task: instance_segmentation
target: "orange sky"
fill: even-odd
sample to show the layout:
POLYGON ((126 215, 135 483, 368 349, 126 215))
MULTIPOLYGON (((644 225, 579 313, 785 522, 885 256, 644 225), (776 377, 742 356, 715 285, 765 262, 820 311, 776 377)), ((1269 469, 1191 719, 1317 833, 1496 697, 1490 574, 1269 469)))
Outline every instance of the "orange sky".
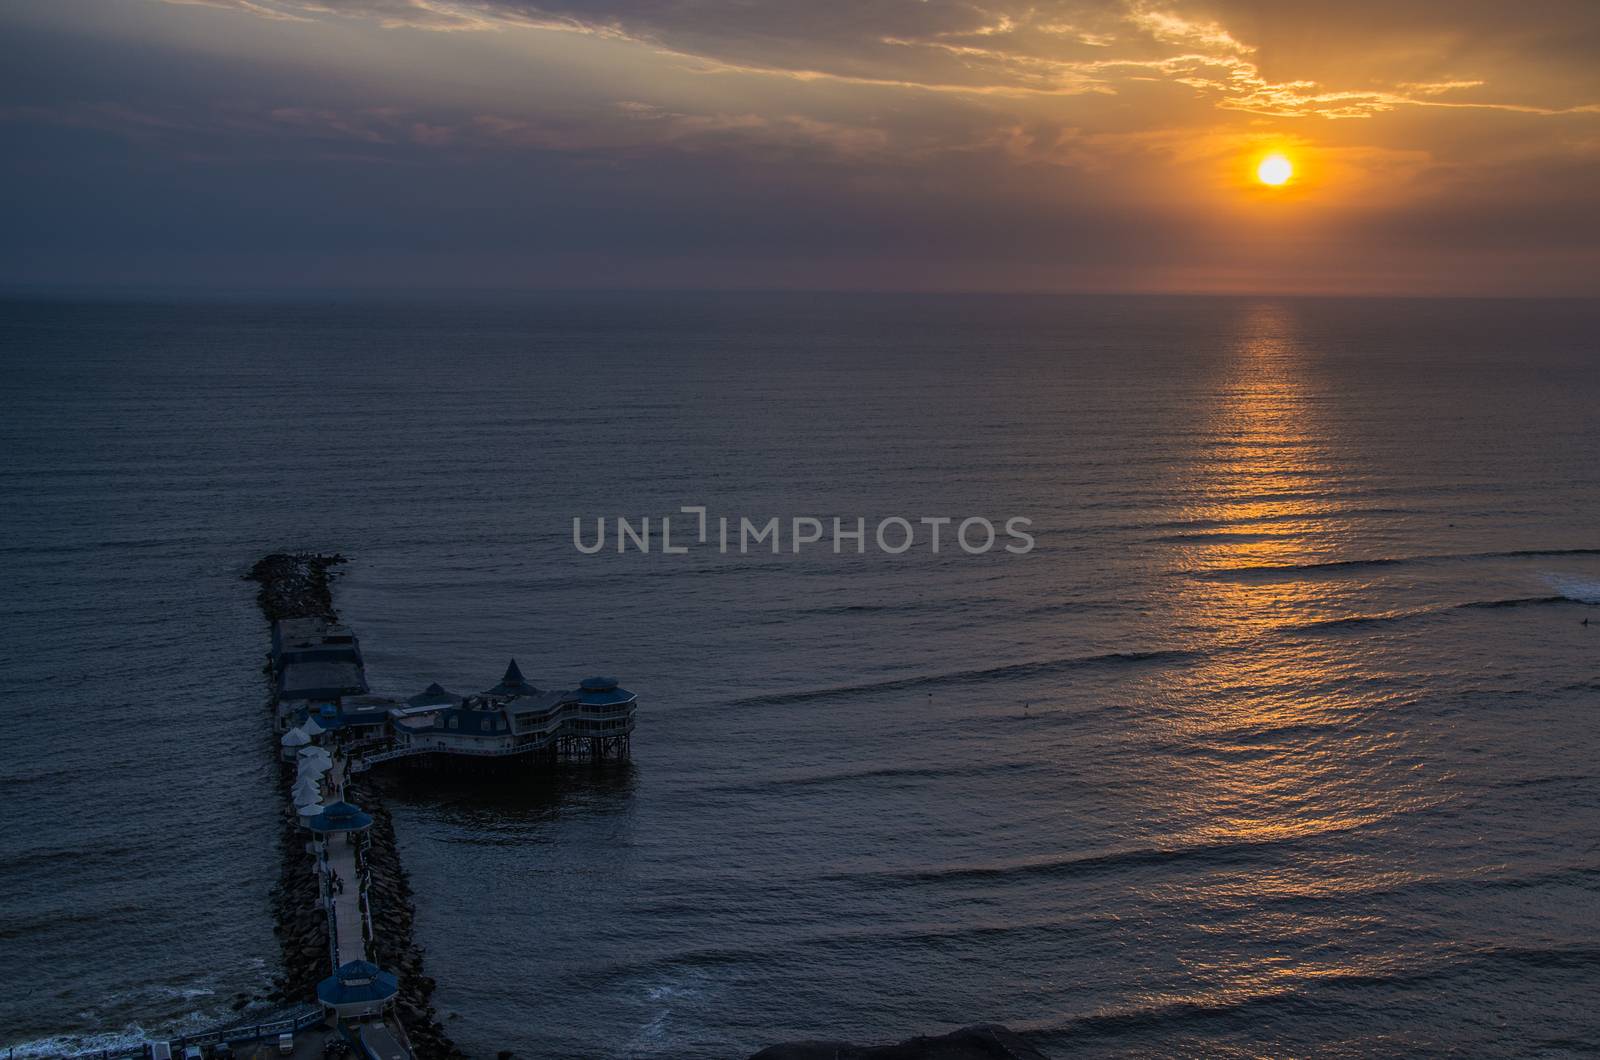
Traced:
POLYGON ((776 2, 619 0, 96 0, 53 6, 3 0, 0 31, 9 54, 0 77, 7 284, 230 284, 242 286, 730 286, 897 289, 1298 291, 1336 293, 1595 294, 1600 267, 1600 4, 1589 2, 1168 2, 958 3, 942 0, 776 2), (1266 151, 1282 151, 1297 167, 1289 185, 1268 189, 1252 177, 1266 151))

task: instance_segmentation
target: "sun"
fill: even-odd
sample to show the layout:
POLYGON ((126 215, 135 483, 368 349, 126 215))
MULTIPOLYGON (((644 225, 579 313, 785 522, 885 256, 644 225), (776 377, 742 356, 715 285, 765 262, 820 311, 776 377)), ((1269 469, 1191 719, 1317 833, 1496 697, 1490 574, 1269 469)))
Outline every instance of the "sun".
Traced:
POLYGON ((1274 186, 1280 186, 1288 182, 1293 175, 1293 165, 1283 154, 1274 153, 1262 158, 1256 169, 1256 177, 1262 183, 1274 186))

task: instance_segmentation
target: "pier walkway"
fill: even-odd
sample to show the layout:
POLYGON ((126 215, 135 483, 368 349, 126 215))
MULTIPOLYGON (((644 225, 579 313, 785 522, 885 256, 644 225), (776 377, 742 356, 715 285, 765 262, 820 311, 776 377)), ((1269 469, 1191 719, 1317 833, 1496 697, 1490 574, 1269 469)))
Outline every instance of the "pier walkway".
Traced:
MULTIPOLYGON (((335 929, 333 970, 348 962, 368 959, 360 895, 361 889, 354 844, 350 834, 341 832, 326 838, 326 869, 322 881, 323 892, 333 911, 332 921, 335 929), (342 882, 344 893, 335 893, 333 882, 335 878, 342 882)), ((329 773, 333 801, 344 801, 343 757, 335 757, 333 769, 329 773)))
MULTIPOLYGON (((343 883, 345 893, 330 893, 329 898, 333 905, 336 934, 337 959, 339 964, 368 959, 363 929, 363 916, 360 908, 357 868, 353 846, 344 833, 329 838, 327 866, 333 875, 343 883)), ((331 891, 331 879, 324 879, 324 888, 331 891)))

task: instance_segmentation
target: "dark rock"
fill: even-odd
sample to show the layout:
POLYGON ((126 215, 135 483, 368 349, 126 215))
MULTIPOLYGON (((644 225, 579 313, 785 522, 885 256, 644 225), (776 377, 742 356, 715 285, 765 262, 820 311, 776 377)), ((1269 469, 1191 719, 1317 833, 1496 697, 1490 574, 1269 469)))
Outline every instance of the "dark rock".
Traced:
POLYGON ((894 1045, 862 1046, 839 1042, 817 1041, 792 1042, 768 1047, 755 1054, 750 1060, 1049 1060, 1006 1028, 997 1024, 979 1024, 936 1037, 918 1037, 894 1045))
POLYGON ((244 577, 259 584, 258 604, 269 621, 295 617, 322 617, 331 620, 335 617, 330 584, 330 569, 346 560, 339 554, 298 553, 273 553, 256 562, 244 577))

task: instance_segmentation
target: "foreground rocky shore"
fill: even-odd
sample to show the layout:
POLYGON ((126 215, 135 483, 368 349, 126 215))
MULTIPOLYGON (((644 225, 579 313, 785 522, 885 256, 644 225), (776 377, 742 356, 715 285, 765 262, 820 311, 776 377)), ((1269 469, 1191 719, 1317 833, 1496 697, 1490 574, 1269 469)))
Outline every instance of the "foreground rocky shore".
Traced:
MULTIPOLYGON (((417 1056, 423 1060, 452 1060, 466 1056, 449 1039, 432 1006, 435 981, 425 974, 422 954, 413 933, 414 905, 408 878, 397 856, 392 818, 373 785, 362 783, 347 790, 373 818, 367 855, 371 878, 368 891, 375 937, 371 945, 374 962, 399 974, 401 987, 396 1009, 417 1056)), ((282 869, 271 899, 284 967, 272 998, 285 1002, 314 1001, 316 984, 330 973, 329 925, 326 914, 317 907, 318 885, 306 847, 306 835, 288 797, 283 798, 280 842, 282 869)), ((273 553, 256 562, 244 578, 258 583, 257 603, 268 622, 303 616, 337 621, 331 586, 333 568, 346 561, 338 554, 304 553, 273 553)), ((283 766, 280 780, 286 793, 293 780, 293 771, 283 766)))
POLYGON ((809 1041, 780 1044, 761 1050, 750 1060, 1049 1060, 1044 1055, 1021 1040, 1016 1034, 998 1024, 979 1024, 935 1037, 918 1037, 897 1044, 874 1046, 860 1046, 841 1042, 809 1041))

